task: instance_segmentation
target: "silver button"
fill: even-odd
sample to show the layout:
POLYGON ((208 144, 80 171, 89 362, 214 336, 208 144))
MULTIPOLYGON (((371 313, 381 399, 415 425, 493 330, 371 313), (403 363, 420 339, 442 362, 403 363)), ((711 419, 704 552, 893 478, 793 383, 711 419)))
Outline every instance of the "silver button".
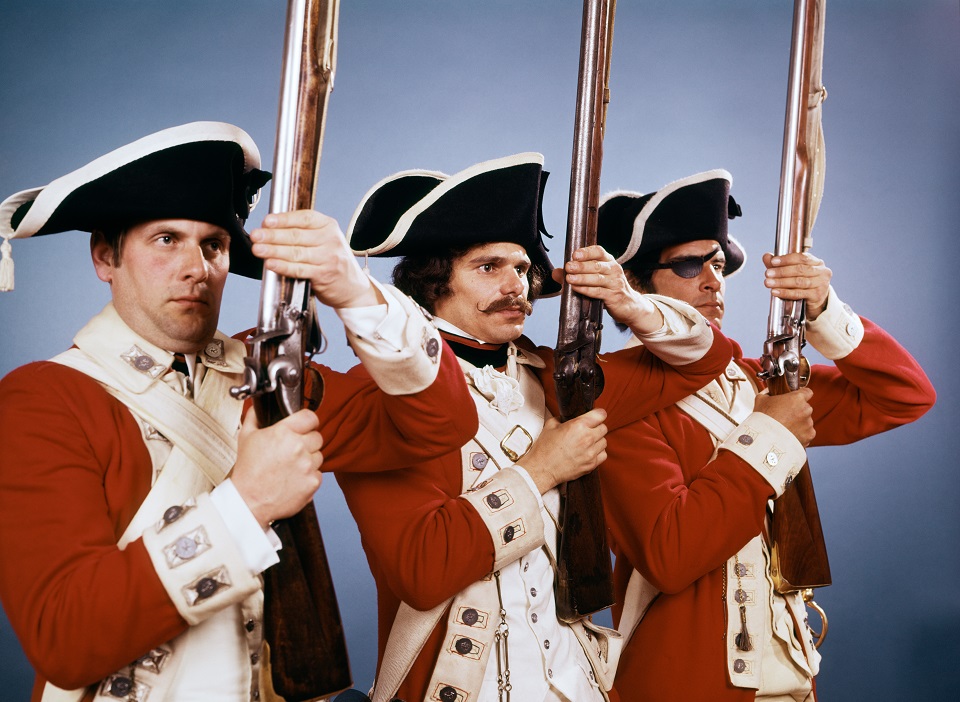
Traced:
POLYGON ((197 552, 197 543, 191 538, 185 536, 178 539, 174 545, 174 551, 179 558, 184 560, 188 560, 194 557, 197 552))
POLYGON ((531 616, 531 620, 533 623, 537 623, 538 619, 538 615, 536 613, 532 613, 531 616))
POLYGON ((537 592, 536 588, 530 588, 530 593, 532 597, 536 597, 537 596, 537 592))
POLYGON ((766 454, 765 459, 766 463, 772 467, 774 467, 779 463, 779 458, 776 452, 771 451, 766 454))
POLYGON ((549 649, 550 647, 550 642, 549 640, 545 640, 543 645, 545 649, 549 649))

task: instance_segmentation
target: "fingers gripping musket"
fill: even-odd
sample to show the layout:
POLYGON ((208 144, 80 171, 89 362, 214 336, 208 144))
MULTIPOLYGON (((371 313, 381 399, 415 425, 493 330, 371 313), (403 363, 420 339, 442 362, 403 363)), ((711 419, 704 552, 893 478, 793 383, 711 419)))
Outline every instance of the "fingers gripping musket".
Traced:
MULTIPOLYGON (((822 127, 822 104, 827 94, 822 84, 822 70, 825 0, 795 0, 787 105, 785 123, 775 255, 807 251, 812 244, 812 230, 823 192, 825 154, 822 127)), ((775 503, 771 527, 772 572, 777 591, 783 593, 829 585, 831 576, 809 467, 805 466, 775 503)), ((766 378, 772 395, 794 391, 806 385, 811 368, 803 356, 805 307, 803 301, 785 301, 772 295, 761 377, 766 378)), ((826 617, 818 644, 826 632, 826 617)))
MULTIPOLYGON (((596 243, 603 128, 609 96, 608 79, 614 5, 613 0, 585 0, 568 218, 565 261, 569 261, 574 250, 596 243)), ((569 622, 612 605, 614 601, 611 565, 598 478, 596 471, 566 483, 562 491, 561 537, 558 560, 557 607, 559 618, 569 622)), ((590 411, 603 386, 603 375, 597 362, 600 340, 602 304, 573 292, 566 283, 562 291, 559 334, 555 356, 556 364, 555 377, 561 422, 590 411)))
MULTIPOLYGON (((279 563, 264 572, 264 649, 261 655, 261 700, 282 699, 288 702, 319 699, 349 688, 351 680, 341 619, 314 506, 310 504, 296 516, 274 523, 274 529, 283 544, 279 563)), ((289 0, 270 212, 282 212, 313 208, 328 98, 333 86, 336 60, 338 0, 289 0)), ((264 269, 256 334, 250 339, 244 385, 233 392, 238 397, 252 397, 260 426, 268 426, 306 406, 315 407, 322 397, 322 378, 308 366, 307 359, 319 350, 321 339, 309 281, 289 278, 264 269)))

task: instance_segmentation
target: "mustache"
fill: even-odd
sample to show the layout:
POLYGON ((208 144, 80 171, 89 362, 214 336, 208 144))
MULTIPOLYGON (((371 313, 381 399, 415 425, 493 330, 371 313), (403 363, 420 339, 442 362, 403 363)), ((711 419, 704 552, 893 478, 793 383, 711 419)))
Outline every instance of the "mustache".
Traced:
POLYGON ((500 311, 512 309, 521 310, 527 316, 532 315, 532 303, 522 296, 505 296, 495 301, 486 308, 479 310, 484 313, 492 313, 500 311))

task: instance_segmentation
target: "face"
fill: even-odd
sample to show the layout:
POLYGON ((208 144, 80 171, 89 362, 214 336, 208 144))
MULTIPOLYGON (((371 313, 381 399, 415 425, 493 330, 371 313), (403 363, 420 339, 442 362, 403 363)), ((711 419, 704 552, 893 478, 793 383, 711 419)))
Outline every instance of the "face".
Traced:
POLYGON ((94 236, 91 251, 98 277, 110 284, 114 306, 125 323, 146 340, 167 351, 192 353, 202 348, 216 330, 223 290, 228 272, 230 235, 223 229, 214 225, 190 220, 155 220, 130 227, 123 236, 119 262, 115 264, 112 247, 101 238, 94 236))
POLYGON ((699 274, 692 278, 683 278, 670 269, 659 269, 654 272, 652 282, 654 292, 686 302, 693 306, 709 320, 721 326, 724 310, 724 301, 725 283, 722 273, 725 263, 725 257, 716 240, 698 240, 666 248, 660 253, 660 263, 669 263, 693 257, 702 257, 717 249, 717 254, 704 264, 699 274))
POLYGON ((502 343, 517 339, 522 333, 526 317, 532 309, 528 300, 529 286, 527 276, 531 263, 523 247, 513 243, 497 242, 473 247, 454 261, 449 285, 451 292, 434 305, 435 314, 480 340, 489 343, 502 343))

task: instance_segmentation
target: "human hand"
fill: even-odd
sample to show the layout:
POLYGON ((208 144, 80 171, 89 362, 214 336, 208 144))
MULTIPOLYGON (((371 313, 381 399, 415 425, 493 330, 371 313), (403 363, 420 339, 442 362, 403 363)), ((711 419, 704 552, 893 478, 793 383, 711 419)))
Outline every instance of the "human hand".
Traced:
POLYGON ((527 472, 542 494, 561 483, 572 480, 590 472, 606 459, 606 437, 607 429, 604 423, 607 415, 605 410, 597 408, 561 424, 557 418, 550 418, 546 422, 541 433, 527 454, 519 462, 527 472))
POLYGON ((263 259, 265 268, 284 276, 309 280, 314 294, 323 304, 336 308, 370 306, 384 303, 382 296, 363 271, 348 245, 335 219, 312 210, 300 210, 284 213, 271 213, 265 218, 262 227, 250 231, 254 254, 263 259))
POLYGON ((809 388, 802 388, 796 391, 774 396, 765 391, 757 395, 755 402, 754 411, 765 414, 776 420, 791 432, 804 447, 808 446, 816 434, 814 427, 812 407, 810 403, 813 393, 809 388))
POLYGON ((602 301, 608 312, 615 321, 625 324, 636 334, 646 334, 659 330, 664 322, 663 316, 652 302, 630 286, 622 267, 602 246, 594 245, 575 250, 563 269, 555 269, 552 277, 558 282, 566 281, 575 292, 602 301))
POLYGON ((816 319, 826 306, 832 272, 822 260, 808 253, 792 253, 776 257, 769 253, 763 254, 763 261, 766 268, 764 284, 776 297, 786 300, 804 300, 806 304, 806 317, 811 320, 816 319))
POLYGON ((254 411, 248 411, 239 432, 237 460, 230 475, 232 482, 259 523, 265 528, 275 520, 294 515, 309 503, 322 481, 321 465, 323 459, 321 451, 323 440, 318 430, 319 420, 314 412, 303 409, 269 427, 259 428, 254 411))

